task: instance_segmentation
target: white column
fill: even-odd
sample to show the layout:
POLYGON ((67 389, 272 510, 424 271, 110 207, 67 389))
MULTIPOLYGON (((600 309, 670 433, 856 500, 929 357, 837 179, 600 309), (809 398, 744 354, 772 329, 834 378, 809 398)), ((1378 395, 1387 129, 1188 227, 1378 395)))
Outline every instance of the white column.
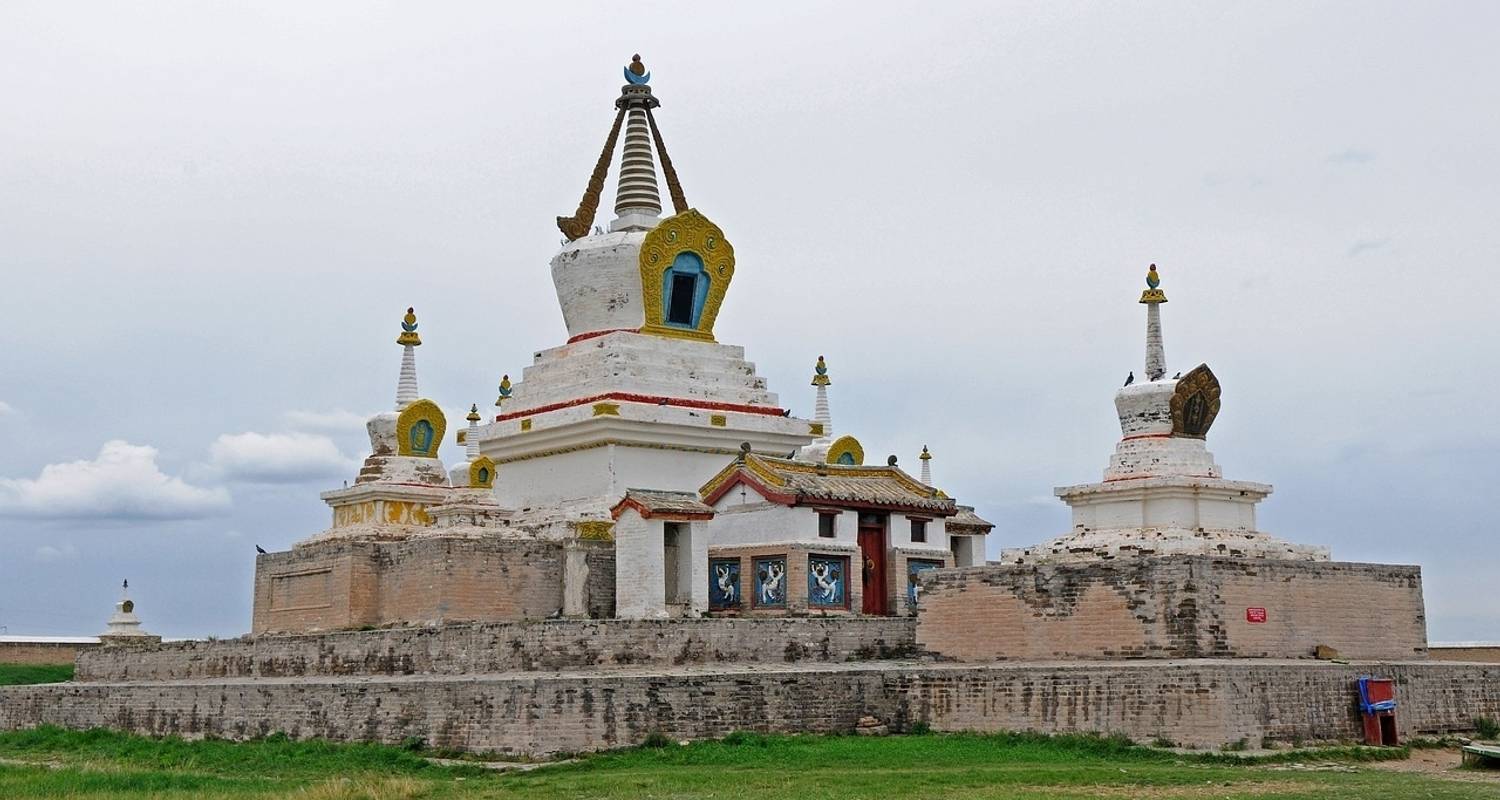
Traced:
POLYGON ((828 395, 828 386, 825 384, 816 386, 816 395, 814 421, 821 424, 823 433, 820 438, 832 439, 833 430, 828 395))
POLYGON ((466 449, 466 458, 471 464, 481 457, 478 438, 478 422, 480 418, 477 412, 477 403, 472 408, 468 418, 469 424, 465 439, 466 449))
POLYGON ((1154 381, 1162 378, 1165 374, 1165 359, 1160 317, 1160 303, 1147 303, 1146 347, 1145 374, 1148 380, 1154 381))
POLYGON ((395 407, 397 411, 403 410, 418 399, 418 390, 415 363, 414 346, 404 345, 401 369, 398 384, 395 407))
POLYGON ((921 475, 920 479, 922 483, 929 486, 933 485, 932 480, 930 462, 932 457, 926 445, 924 445, 923 450, 919 458, 921 462, 921 475))

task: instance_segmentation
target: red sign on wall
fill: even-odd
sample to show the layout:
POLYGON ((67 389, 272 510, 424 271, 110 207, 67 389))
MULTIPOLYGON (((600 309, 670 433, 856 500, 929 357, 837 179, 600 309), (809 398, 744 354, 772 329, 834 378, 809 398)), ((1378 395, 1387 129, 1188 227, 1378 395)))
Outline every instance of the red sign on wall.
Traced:
POLYGON ((1249 623, 1265 623, 1267 620, 1267 612, 1265 608, 1260 608, 1252 607, 1246 609, 1246 621, 1249 623))

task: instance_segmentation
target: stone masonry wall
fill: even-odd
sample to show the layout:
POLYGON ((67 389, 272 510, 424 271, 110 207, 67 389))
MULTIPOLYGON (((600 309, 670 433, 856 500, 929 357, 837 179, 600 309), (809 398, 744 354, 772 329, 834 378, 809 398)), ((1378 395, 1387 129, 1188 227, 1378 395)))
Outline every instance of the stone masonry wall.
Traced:
POLYGON ((306 635, 270 635, 229 640, 164 643, 155 648, 103 648, 83 654, 78 660, 76 680, 85 682, 383 675, 452 675, 607 667, 669 667, 696 664, 846 662, 865 659, 911 657, 914 653, 914 625, 910 619, 870 618, 851 619, 772 618, 768 619, 551 621, 510 624, 453 625, 434 628, 405 628, 306 635))
POLYGON ((0 731, 49 723, 77 729, 101 726, 143 733, 239 739, 279 732, 298 737, 397 742, 416 736, 435 746, 540 756, 637 744, 654 731, 686 739, 722 736, 734 731, 849 733, 863 714, 875 715, 899 731, 921 721, 939 730, 1021 730, 1120 733, 1142 742, 1162 737, 1187 746, 1261 745, 1265 740, 1354 740, 1359 734, 1354 682, 1363 673, 1396 680, 1398 730, 1404 736, 1471 730, 1474 716, 1500 717, 1500 665, 1423 662, 1338 664, 1314 661, 1189 660, 1181 661, 969 665, 892 662, 689 666, 526 674, 381 676, 357 679, 312 677, 64 684, 0 688, 0 731))
POLYGON ((46 642, 0 642, 0 664, 55 665, 69 664, 73 663, 78 653, 99 647, 98 643, 46 642))
POLYGON ((1267 658, 1312 658, 1317 645, 1333 646, 1343 658, 1412 660, 1426 655, 1425 618, 1418 567, 1346 563, 1224 559, 1188 556, 1058 565, 988 566, 929 572, 923 576, 917 635, 919 646, 938 656, 965 662, 1086 659, 1236 657, 1267 658))
MULTIPOLYGON (((542 619, 556 614, 563 606, 563 555, 561 542, 488 538, 425 537, 391 542, 345 541, 320 542, 257 557, 252 628, 254 633, 328 631, 397 624, 440 624, 448 622, 542 619)), ((613 555, 590 552, 589 613, 605 616, 613 610, 613 555), (593 590, 608 585, 608 596, 593 596, 593 590)))

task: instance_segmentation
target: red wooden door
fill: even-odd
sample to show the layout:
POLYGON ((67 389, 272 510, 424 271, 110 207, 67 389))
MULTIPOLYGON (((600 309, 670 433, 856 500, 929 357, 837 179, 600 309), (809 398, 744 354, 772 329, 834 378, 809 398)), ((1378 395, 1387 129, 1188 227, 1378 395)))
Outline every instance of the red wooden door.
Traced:
POLYGON ((872 615, 884 615, 888 613, 886 574, 885 526, 883 517, 876 515, 861 515, 858 536, 862 562, 862 613, 872 615))

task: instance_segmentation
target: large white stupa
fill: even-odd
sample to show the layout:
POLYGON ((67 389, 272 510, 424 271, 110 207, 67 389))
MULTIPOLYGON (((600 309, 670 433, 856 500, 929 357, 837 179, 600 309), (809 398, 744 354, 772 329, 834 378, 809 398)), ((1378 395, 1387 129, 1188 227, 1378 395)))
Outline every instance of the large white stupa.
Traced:
POLYGON ((1206 436, 1220 409, 1221 385, 1206 364, 1167 379, 1159 306, 1167 301, 1154 263, 1147 273, 1147 287, 1140 300, 1147 310, 1145 380, 1136 382, 1133 371, 1127 383, 1114 397, 1122 434, 1100 482, 1056 488, 1054 493, 1072 508, 1073 528, 1068 534, 1036 546, 1002 551, 1001 564, 1024 564, 1172 555, 1202 555, 1328 561, 1328 547, 1294 544, 1257 530, 1256 505, 1273 491, 1269 484, 1225 479, 1206 446, 1206 436))
POLYGON ((578 520, 604 519, 628 487, 694 492, 747 442, 756 453, 785 456, 823 434, 818 423, 789 416, 740 347, 717 343, 712 330, 736 269, 734 249, 717 225, 687 203, 652 113, 659 105, 648 84, 650 77, 638 57, 627 68, 614 122, 576 215, 557 220, 568 241, 551 262, 551 272, 569 338, 565 344, 538 352, 517 384, 502 383, 499 415, 479 431, 479 447, 504 477, 495 485, 498 504, 515 510, 517 524, 555 525, 560 534, 578 520), (614 218, 606 230, 594 226, 594 215, 622 125, 624 136, 614 218), (658 157, 676 213, 663 219, 654 156, 658 157))

